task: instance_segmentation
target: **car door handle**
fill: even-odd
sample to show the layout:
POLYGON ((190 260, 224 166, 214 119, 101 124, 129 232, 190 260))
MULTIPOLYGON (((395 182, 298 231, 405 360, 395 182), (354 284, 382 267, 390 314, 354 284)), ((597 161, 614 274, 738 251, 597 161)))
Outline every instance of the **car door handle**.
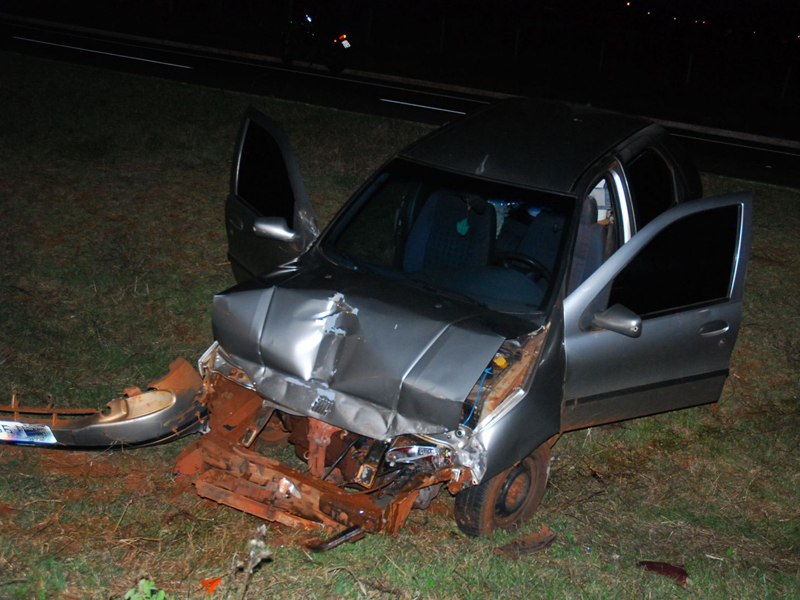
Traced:
POLYGON ((712 337, 726 333, 730 328, 729 324, 723 320, 714 320, 706 323, 699 328, 699 335, 703 337, 712 337))
POLYGON ((239 230, 243 230, 244 225, 242 219, 237 215, 233 215, 228 218, 228 222, 235 228, 239 230))

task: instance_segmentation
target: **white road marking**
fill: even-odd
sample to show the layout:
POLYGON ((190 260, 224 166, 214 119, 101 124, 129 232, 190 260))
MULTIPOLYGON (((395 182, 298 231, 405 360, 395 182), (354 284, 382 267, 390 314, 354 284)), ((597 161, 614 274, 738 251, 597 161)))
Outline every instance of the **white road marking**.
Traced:
MULTIPOLYGON (((241 60, 192 52, 185 50, 178 50, 163 48, 156 48, 134 43, 104 40, 88 35, 67 34, 72 37, 124 46, 149 49, 154 51, 178 55, 243 65, 252 67, 272 70, 307 76, 333 80, 372 87, 408 92, 409 90, 399 85, 393 85, 371 81, 364 81, 349 79, 323 73, 316 73, 305 71, 298 71, 292 68, 275 65, 259 64, 255 58, 250 60, 241 60)), ((133 57, 126 55, 103 52, 75 46, 57 44, 29 38, 14 36, 16 39, 98 53, 105 54, 189 69, 194 69, 188 66, 133 57)), ((452 99, 473 104, 487 105, 491 102, 442 93, 422 90, 413 90, 414 93, 430 96, 452 99)), ((235 57, 239 53, 212 48, 204 48, 203 50, 209 53, 227 54, 235 57)), ((176 43, 170 44, 179 47, 183 45, 176 43)))
POLYGON ((782 139, 755 134, 721 129, 700 125, 691 124, 672 121, 651 117, 643 115, 643 118, 658 123, 663 126, 672 129, 677 129, 703 135, 704 134, 761 144, 769 146, 781 146, 800 150, 800 141, 782 139))
MULTIPOLYGON (((489 102, 435 92, 420 90, 409 90, 399 85, 347 79, 321 73, 300 72, 290 68, 260 64, 254 60, 238 60, 205 55, 194 52, 159 49, 154 50, 175 54, 269 69, 363 85, 371 87, 390 89, 445 98, 450 98, 464 102, 479 104, 489 104, 489 102)), ((648 117, 643 117, 674 129, 680 129, 729 137, 729 138, 800 149, 800 142, 766 137, 681 123, 648 117)), ((29 38, 14 36, 15 39, 124 58, 186 69, 194 69, 190 66, 89 49, 75 46, 65 45, 29 38)), ((791 156, 800 158, 800 154, 744 144, 740 144, 677 133, 672 133, 673 136, 747 149, 791 156)), ((387 99, 379 99, 385 102, 456 114, 466 114, 465 112, 387 99)), ((103 41, 86 35, 68 34, 74 37, 81 37, 95 41, 103 41)), ((122 42, 109 42, 121 45, 142 47, 135 44, 122 42)), ((217 49, 210 48, 202 50, 224 54, 226 53, 217 49)), ((33 19, 17 19, 36 23, 44 22, 33 19)), ((237 52, 227 52, 227 54, 237 56, 237 52)), ((185 46, 173 42, 172 45, 180 47, 185 46)), ((474 90, 473 93, 477 94, 482 90, 474 90)), ((132 37, 119 35, 120 38, 132 37)))
POLYGON ((463 111, 460 111, 430 106, 394 100, 383 98, 381 98, 380 101, 389 103, 402 105, 431 110, 452 113, 457 114, 464 115, 467 114, 463 111))
POLYGON ((785 155, 800 158, 800 153, 794 152, 789 152, 767 148, 749 145, 710 139, 702 137, 693 136, 671 132, 673 133, 669 134, 675 137, 684 138, 702 141, 702 142, 719 144, 759 151, 785 155))
POLYGON ((186 69, 194 69, 190 66, 165 62, 126 55, 107 52, 80 47, 55 43, 29 38, 14 36, 13 39, 35 43, 59 47, 77 50, 80 51, 105 55, 129 59, 139 61, 186 69))

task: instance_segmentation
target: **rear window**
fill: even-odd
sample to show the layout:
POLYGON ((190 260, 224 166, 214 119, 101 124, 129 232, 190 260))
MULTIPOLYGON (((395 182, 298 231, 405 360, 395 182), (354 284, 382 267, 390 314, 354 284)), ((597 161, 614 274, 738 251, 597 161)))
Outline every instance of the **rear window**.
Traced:
POLYGON ((673 174, 666 162, 655 150, 647 149, 628 164, 626 171, 628 182, 631 192, 635 221, 637 229, 641 229, 659 215, 674 205, 675 201, 675 190, 673 174))

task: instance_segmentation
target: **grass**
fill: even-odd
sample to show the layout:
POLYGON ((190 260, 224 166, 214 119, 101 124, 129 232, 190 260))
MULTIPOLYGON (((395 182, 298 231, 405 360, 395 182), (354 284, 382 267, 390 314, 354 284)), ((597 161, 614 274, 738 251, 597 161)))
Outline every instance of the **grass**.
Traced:
MULTIPOLYGON (((0 400, 5 403, 15 389, 27 403, 53 401, 60 406, 101 405, 128 385, 141 384, 161 373, 176 355, 194 360, 210 342, 210 295, 233 283, 225 257, 223 211, 232 146, 243 109, 251 103, 277 120, 289 132, 321 223, 325 223, 359 183, 391 153, 430 130, 424 126, 6 54, 0 54, 0 290, 0 400)), ((524 530, 475 541, 460 536, 451 515, 453 502, 445 493, 426 512, 415 512, 397 539, 374 536, 324 555, 307 555, 299 545, 310 535, 271 524, 266 538, 273 557, 254 573, 248 597, 325 598, 777 598, 800 597, 800 419, 797 384, 800 367, 800 192, 706 175, 708 194, 751 188, 756 196, 756 220, 743 323, 724 397, 718 405, 569 434, 557 444, 550 485, 539 514, 524 530), (522 533, 535 532, 543 520, 559 535, 553 547, 541 554, 512 561, 493 551, 522 533), (636 563, 643 559, 685 564, 691 579, 687 592, 668 578, 643 573, 636 563)), ((134 451, 74 453, 0 446, 0 598, 119 599, 144 576, 178 598, 206 598, 200 579, 225 576, 213 597, 239 598, 245 577, 231 570, 261 522, 252 517, 202 500, 174 480, 169 470, 183 443, 134 451)))

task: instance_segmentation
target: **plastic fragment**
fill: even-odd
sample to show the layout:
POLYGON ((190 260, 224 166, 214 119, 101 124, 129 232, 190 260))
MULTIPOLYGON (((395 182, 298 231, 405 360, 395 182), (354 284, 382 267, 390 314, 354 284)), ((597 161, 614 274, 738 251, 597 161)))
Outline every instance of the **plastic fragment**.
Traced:
POLYGON ((684 565, 673 565, 668 563, 655 561, 639 561, 638 565, 646 571, 652 572, 672 578, 680 585, 685 588, 687 584, 688 574, 684 565))
POLYGON ((216 588, 222 580, 222 577, 215 578, 203 579, 202 578, 201 583, 209 595, 213 593, 216 588))

